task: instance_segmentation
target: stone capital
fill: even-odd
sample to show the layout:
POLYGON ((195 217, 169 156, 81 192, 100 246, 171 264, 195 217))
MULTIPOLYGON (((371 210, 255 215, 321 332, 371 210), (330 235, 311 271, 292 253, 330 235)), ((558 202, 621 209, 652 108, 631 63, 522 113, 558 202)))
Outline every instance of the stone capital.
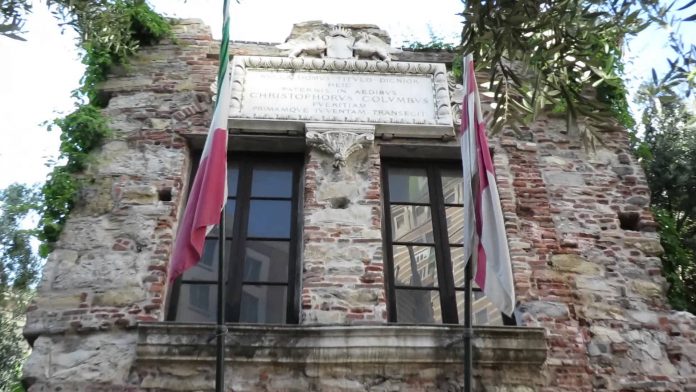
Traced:
POLYGON ((305 125, 306 131, 306 141, 308 146, 316 148, 333 156, 334 160, 333 166, 337 168, 345 166, 346 161, 352 153, 369 146, 373 144, 374 140, 375 126, 371 125, 349 124, 309 123, 305 125))

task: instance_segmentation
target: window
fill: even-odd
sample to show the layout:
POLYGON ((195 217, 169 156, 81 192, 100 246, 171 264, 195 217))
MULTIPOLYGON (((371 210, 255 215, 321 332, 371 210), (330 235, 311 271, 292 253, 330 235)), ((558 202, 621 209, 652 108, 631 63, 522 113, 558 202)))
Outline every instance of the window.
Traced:
MULTIPOLYGON (((403 323, 463 323, 465 295, 466 291, 465 264, 462 247, 464 215, 461 164, 388 162, 383 163, 383 191, 385 199, 385 253, 389 321, 403 323)), ((472 323, 477 324, 503 324, 503 316, 475 285, 472 300, 472 323)))
MULTIPOLYGON (((228 167, 228 197, 225 210, 226 227, 224 235, 227 261, 226 277, 227 301, 225 310, 227 322, 270 323, 297 323, 299 315, 298 292, 299 269, 297 265, 299 231, 298 227, 299 193, 301 179, 302 157, 286 156, 244 155, 232 152, 228 167)), ((217 274, 219 231, 217 227, 207 236, 203 256, 197 265, 184 273, 176 282, 172 294, 168 315, 169 320, 188 322, 215 322, 217 305, 217 274)))

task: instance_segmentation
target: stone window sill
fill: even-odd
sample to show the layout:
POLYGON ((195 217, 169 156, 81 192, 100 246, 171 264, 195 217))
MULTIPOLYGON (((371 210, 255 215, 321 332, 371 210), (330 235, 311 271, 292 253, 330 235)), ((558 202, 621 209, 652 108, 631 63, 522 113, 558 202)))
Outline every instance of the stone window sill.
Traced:
MULTIPOLYGON (((463 358, 463 330, 462 326, 378 325, 360 326, 326 325, 262 325, 237 324, 228 326, 229 332, 227 339, 227 360, 251 363, 320 364, 344 364, 348 363, 365 364, 411 364, 420 363, 437 364, 460 363, 463 358)), ((138 324, 137 362, 209 362, 215 360, 214 324, 188 324, 159 322, 138 324)), ((542 328, 509 327, 475 327, 473 339, 474 362, 479 366, 509 364, 535 366, 541 366, 547 358, 547 345, 542 328)))

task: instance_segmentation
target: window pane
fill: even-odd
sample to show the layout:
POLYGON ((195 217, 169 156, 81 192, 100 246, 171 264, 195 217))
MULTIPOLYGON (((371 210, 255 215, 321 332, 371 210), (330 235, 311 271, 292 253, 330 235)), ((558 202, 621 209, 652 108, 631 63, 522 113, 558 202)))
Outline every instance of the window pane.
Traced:
POLYGON ((248 228, 248 237, 277 238, 290 238, 291 208, 291 201, 259 200, 252 200, 250 204, 248 228))
POLYGON ((438 291, 432 290, 414 290, 396 289, 397 322, 406 323, 442 323, 440 298, 438 291))
POLYGON ((249 285, 244 285, 242 295, 240 317, 240 322, 258 323, 279 324, 285 323, 286 317, 286 298, 287 286, 281 286, 249 285))
POLYGON ((463 244, 464 236, 463 238, 464 216, 464 207, 445 207, 446 213, 448 236, 450 244, 463 244))
POLYGON ((228 164, 227 179, 228 197, 236 196, 237 192, 238 180, 239 174, 239 170, 236 164, 228 164))
POLYGON ((288 276, 289 242, 285 241, 246 241, 246 252, 244 268, 244 282, 287 282, 288 276))
MULTIPOLYGON (((225 213, 225 231, 228 238, 232 236, 233 232, 235 211, 236 207, 236 199, 228 199, 226 204, 225 213)), ((216 224, 209 234, 209 236, 218 236, 219 230, 219 226, 216 224)))
POLYGON ((441 170, 441 180, 443 189, 444 201, 448 204, 463 204, 463 189, 462 174, 461 170, 441 170))
MULTIPOLYGON (((472 325, 503 325, 502 314, 485 296, 482 291, 473 291, 472 316, 472 325)), ((464 324, 464 308, 465 292, 457 291, 456 294, 458 315, 460 324, 464 324)))
MULTIPOLYGON (((184 280, 194 280, 217 281, 218 257, 219 239, 206 239, 203 250, 203 254, 199 262, 195 266, 184 272, 183 277, 184 280)), ((229 257, 230 247, 231 243, 227 240, 226 257, 229 257)))
POLYGON ((217 285, 213 284, 182 284, 180 289, 176 317, 177 321, 190 322, 215 322, 217 315, 216 311, 217 299, 217 285))
POLYGON ((414 202, 429 203, 429 198, 427 176, 425 169, 406 168, 388 168, 388 174, 390 201, 395 202, 414 202))
POLYGON ((290 198, 292 193, 292 178, 293 174, 291 168, 260 167, 253 169, 252 180, 252 186, 251 197, 285 197, 290 198))
POLYGON ((429 206, 415 206, 391 205, 392 231, 392 241, 417 242, 433 243, 433 236, 431 210, 429 206))
POLYGON ((438 285, 437 280, 437 273, 435 247, 416 246, 408 245, 409 246, 397 245, 393 246, 395 283, 397 285, 406 285, 420 287, 435 287, 438 285))

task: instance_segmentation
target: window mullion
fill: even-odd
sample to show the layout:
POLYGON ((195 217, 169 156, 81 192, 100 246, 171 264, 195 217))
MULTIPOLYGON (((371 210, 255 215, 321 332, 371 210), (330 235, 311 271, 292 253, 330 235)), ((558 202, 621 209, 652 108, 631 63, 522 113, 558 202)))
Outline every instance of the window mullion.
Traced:
POLYGON ((386 240, 386 245, 384 250, 386 265, 385 289, 387 293, 388 322, 397 322, 396 297, 394 283, 395 278, 394 273, 393 246, 392 231, 391 208, 389 192, 388 165, 384 164, 382 167, 382 182, 383 204, 384 205, 383 212, 384 219, 383 228, 383 235, 386 240))
POLYGON ((231 304, 231 311, 226 313, 228 321, 236 322, 239 321, 241 307, 242 287, 244 267, 245 245, 249 214, 252 173, 252 165, 247 162, 240 162, 239 169, 239 177, 237 191, 237 205, 234 218, 232 236, 233 236, 231 250, 228 259, 228 297, 227 302, 231 304))
POLYGON ((286 323, 295 324, 299 322, 299 288, 297 284, 300 278, 299 274, 301 270, 298 266, 297 260, 300 260, 299 246, 299 242, 298 238, 302 238, 301 234, 301 226, 299 216, 301 210, 299 208, 299 189, 301 177, 301 171, 299 165, 293 165, 293 175, 291 195, 292 196, 291 207, 290 240, 289 248, 288 273, 286 300, 286 323))
POLYGON ((443 323, 458 323, 458 319, 456 303, 456 296, 454 288, 454 281, 448 235, 446 214, 444 204, 444 196, 442 190, 442 183, 439 171, 435 165, 429 165, 427 169, 429 189, 431 205, 431 212, 433 220, 433 228, 438 269, 438 279, 442 312, 442 317, 443 323))

